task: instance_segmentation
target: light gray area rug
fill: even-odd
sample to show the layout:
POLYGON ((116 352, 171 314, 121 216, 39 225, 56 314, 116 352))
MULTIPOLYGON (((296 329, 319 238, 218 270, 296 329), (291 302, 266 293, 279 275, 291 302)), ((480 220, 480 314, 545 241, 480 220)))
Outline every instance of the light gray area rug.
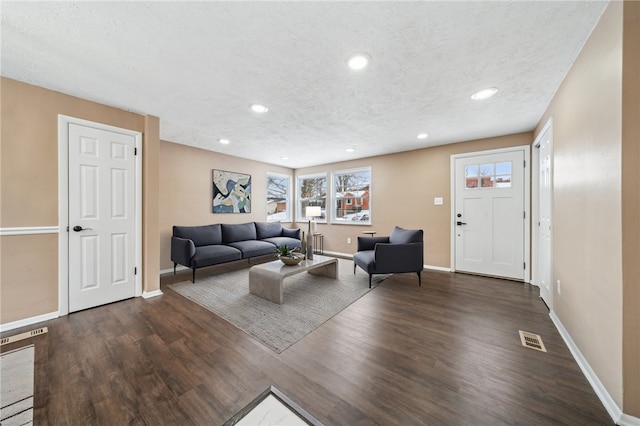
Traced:
POLYGON ((4 353, 0 355, 0 425, 31 425, 33 421, 34 368, 34 346, 30 345, 25 347, 4 353))
MULTIPOLYGON (((280 353, 315 329, 365 294, 369 292, 367 274, 360 270, 354 276, 352 261, 339 259, 339 278, 335 279, 302 273, 284 279, 284 303, 280 305, 250 294, 248 283, 249 270, 245 269, 198 279, 195 284, 189 281, 177 283, 168 287, 216 314, 255 338, 274 351, 280 353)), ((373 287, 388 276, 374 276, 373 287)))

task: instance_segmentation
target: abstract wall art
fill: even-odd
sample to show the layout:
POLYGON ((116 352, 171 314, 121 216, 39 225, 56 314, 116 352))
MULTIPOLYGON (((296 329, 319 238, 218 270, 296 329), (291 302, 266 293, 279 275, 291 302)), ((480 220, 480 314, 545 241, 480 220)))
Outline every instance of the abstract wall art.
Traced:
POLYGON ((251 175, 214 169, 212 170, 213 178, 213 195, 212 208, 213 213, 251 213, 251 175))

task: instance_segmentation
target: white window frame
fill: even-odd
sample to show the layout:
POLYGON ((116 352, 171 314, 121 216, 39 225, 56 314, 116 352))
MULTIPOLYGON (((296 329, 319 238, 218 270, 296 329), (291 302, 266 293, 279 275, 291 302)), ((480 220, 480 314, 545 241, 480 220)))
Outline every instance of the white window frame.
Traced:
POLYGON ((292 201, 292 188, 293 176, 285 174, 273 172, 267 172, 267 183, 266 187, 267 197, 267 202, 266 221, 269 222, 281 222, 288 223, 292 221, 292 211, 294 208, 292 201), (270 219, 268 211, 269 203, 269 188, 268 190, 270 176, 281 178, 285 178, 289 181, 287 182, 286 205, 287 205, 286 212, 286 217, 282 219, 270 219))
MULTIPOLYGON (((371 225, 372 223, 372 168, 370 167, 360 167, 362 168, 357 168, 333 171, 331 174, 331 195, 330 199, 331 211, 330 216, 331 220, 331 224, 344 225, 371 225), (369 194, 368 198, 369 202, 368 216, 368 220, 362 220, 350 221, 340 220, 336 217, 335 206, 337 202, 336 180, 336 176, 347 174, 359 173, 362 172, 369 172, 369 194)), ((351 206, 362 206, 362 203, 353 202, 351 206)))
POLYGON ((315 222, 320 223, 327 223, 329 213, 326 207, 330 202, 330 189, 329 187, 330 183, 329 178, 326 172, 318 173, 304 175, 300 175, 296 177, 296 222, 300 222, 304 223, 309 221, 304 214, 304 210, 302 206, 301 187, 302 189, 301 181, 307 179, 320 178, 324 178, 326 183, 326 190, 324 199, 325 209, 325 218, 319 218, 315 219, 315 222))

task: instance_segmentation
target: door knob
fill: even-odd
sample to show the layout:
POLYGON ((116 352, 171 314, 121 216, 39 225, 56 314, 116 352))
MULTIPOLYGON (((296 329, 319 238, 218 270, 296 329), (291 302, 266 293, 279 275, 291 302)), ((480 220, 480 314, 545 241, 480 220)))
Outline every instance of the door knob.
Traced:
POLYGON ((72 231, 79 232, 85 230, 93 230, 90 228, 84 228, 81 226, 77 225, 72 228, 74 230, 72 231))
POLYGON ((462 225, 466 225, 466 223, 464 222, 458 221, 455 223, 459 226, 462 225))

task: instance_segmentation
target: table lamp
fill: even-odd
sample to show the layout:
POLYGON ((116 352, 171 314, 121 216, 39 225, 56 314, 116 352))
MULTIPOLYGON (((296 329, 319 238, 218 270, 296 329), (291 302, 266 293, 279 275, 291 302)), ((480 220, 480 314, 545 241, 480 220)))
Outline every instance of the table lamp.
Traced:
POLYGON ((309 220, 308 231, 306 245, 306 253, 307 259, 313 259, 313 248, 311 230, 311 225, 314 217, 320 217, 322 214, 321 210, 321 206, 307 206, 305 209, 305 215, 309 220))

